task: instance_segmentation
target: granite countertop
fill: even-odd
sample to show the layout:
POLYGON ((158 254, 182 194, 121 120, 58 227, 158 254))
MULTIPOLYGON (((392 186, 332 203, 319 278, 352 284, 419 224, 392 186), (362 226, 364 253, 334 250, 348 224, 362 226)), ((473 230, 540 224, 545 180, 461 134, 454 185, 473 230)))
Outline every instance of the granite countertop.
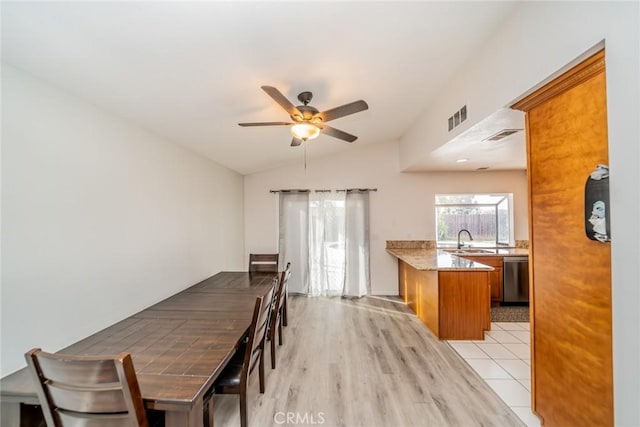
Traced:
POLYGON ((461 252, 454 248, 449 249, 449 248, 443 250, 452 252, 456 255, 463 256, 501 256, 505 257, 516 256, 528 256, 529 254, 528 249, 516 248, 482 248, 473 247, 469 248, 464 248, 460 250, 461 252), (464 251, 469 251, 469 253, 465 253, 464 251))
POLYGON ((415 268, 419 270, 493 270, 492 267, 463 258, 466 256, 479 257, 488 256, 501 256, 505 257, 514 256, 528 256, 528 249, 512 248, 502 248, 498 249, 482 248, 463 248, 460 253, 455 248, 449 249, 435 249, 387 248, 387 252, 391 254, 415 268), (468 253, 464 252, 467 249, 468 253), (484 252, 477 252, 481 250, 484 252))
POLYGON ((388 249, 386 251, 415 268, 419 270, 433 270, 438 271, 465 270, 491 271, 495 268, 477 262, 462 258, 444 250, 436 249, 388 249))

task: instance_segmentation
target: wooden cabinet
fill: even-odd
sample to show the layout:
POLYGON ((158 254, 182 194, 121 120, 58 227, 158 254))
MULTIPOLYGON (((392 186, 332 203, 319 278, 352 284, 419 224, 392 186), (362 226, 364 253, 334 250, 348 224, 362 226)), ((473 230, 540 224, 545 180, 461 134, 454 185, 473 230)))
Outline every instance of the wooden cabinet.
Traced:
POLYGON ((502 301, 503 295, 503 257, 499 256, 469 256, 463 255, 464 258, 472 260, 489 266, 494 267, 494 271, 489 272, 489 283, 491 287, 491 301, 494 303, 498 303, 502 301))
POLYGON ((438 271, 439 312, 439 331, 441 339, 484 340, 484 331, 490 330, 491 324, 490 301, 490 288, 488 282, 488 271, 438 271))

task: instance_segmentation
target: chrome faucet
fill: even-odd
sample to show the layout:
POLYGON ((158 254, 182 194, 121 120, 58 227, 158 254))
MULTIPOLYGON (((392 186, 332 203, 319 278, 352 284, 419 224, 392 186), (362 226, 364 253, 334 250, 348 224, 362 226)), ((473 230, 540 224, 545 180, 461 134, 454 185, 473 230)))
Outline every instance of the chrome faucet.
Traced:
POLYGON ((469 230, 465 229, 461 229, 458 233, 457 240, 457 248, 460 249, 461 249, 462 245, 460 240, 461 236, 461 233, 466 232, 468 235, 470 240, 473 240, 473 238, 469 230))

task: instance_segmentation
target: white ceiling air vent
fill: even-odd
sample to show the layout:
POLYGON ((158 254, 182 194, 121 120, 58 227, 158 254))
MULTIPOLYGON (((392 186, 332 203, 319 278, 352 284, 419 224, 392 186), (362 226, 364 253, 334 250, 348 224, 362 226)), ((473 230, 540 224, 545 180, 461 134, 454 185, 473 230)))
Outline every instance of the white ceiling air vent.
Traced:
POLYGON ((462 122, 466 121, 467 117, 467 107, 465 104, 461 109, 455 112, 452 116, 448 118, 448 131, 450 131, 461 124, 462 122))
POLYGON ((485 141, 498 141, 506 137, 518 132, 522 130, 523 129, 504 129, 482 140, 485 141))

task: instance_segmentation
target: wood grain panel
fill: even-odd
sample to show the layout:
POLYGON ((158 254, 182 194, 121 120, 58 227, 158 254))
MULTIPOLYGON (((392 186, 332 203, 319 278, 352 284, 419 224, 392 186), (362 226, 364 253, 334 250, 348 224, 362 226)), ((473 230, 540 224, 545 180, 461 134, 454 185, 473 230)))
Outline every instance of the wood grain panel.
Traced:
MULTIPOLYGON (((556 90, 552 97, 547 96, 549 90, 541 89, 541 98, 536 101, 535 93, 525 105, 531 106, 527 112, 528 172, 530 196, 530 267, 532 275, 532 298, 533 408, 543 418, 545 426, 589 425, 613 426, 612 340, 611 321, 611 264, 610 245, 588 240, 584 230, 584 183, 597 164, 608 164, 606 97, 604 54, 600 52, 575 69, 577 84, 565 85, 565 92, 556 90)), ((559 78, 565 81, 571 80, 571 75, 559 78)))
POLYGON ((407 305, 423 322, 436 336, 439 336, 439 327, 438 282, 437 271, 417 270, 402 260, 398 260, 399 268, 399 278, 400 288, 404 293, 404 301, 407 305))
POLYGON ((464 255, 463 257, 495 268, 493 271, 489 272, 489 283, 491 287, 491 301, 497 303, 502 301, 503 291, 503 257, 499 256, 468 256, 464 255))
POLYGON ((400 288, 404 290, 405 294, 404 300, 409 307, 436 336, 442 339, 473 339, 484 340, 484 330, 490 330, 490 287, 488 281, 488 271, 452 271, 418 270, 398 259, 400 288))
POLYGON ((470 272, 458 271, 452 272, 440 271, 438 280, 439 284, 440 306, 440 339, 463 339, 484 340, 484 330, 490 330, 490 290, 487 271, 470 272))
POLYGON ((512 108, 524 111, 529 111, 556 96, 564 93, 576 86, 605 71, 604 51, 600 51, 552 81, 540 89, 512 105, 512 108))
POLYGON ((185 290, 184 292, 224 293, 234 293, 264 295, 271 285, 273 278, 277 276, 277 273, 272 273, 254 272, 247 274, 238 274, 238 272, 221 272, 196 284, 185 290))
POLYGON ((232 319, 235 313, 243 315, 254 306, 256 295, 215 293, 200 293, 182 292, 164 300, 150 307, 151 310, 166 310, 189 311, 209 311, 228 312, 228 319, 232 319))
POLYGON ((439 305, 440 297, 439 292, 438 275, 438 271, 419 271, 420 290, 419 309, 419 317, 425 325, 427 325, 436 336, 440 338, 440 312, 439 305))
POLYGON ((406 283, 406 264, 398 259, 398 268, 399 290, 399 295, 403 302, 407 303, 406 294, 406 288, 407 284, 406 283))
POLYGON ((405 302, 414 313, 418 314, 418 279, 416 276, 417 270, 413 268, 404 262, 399 260, 399 264, 401 267, 402 274, 400 279, 401 285, 404 289, 404 296, 405 302))

